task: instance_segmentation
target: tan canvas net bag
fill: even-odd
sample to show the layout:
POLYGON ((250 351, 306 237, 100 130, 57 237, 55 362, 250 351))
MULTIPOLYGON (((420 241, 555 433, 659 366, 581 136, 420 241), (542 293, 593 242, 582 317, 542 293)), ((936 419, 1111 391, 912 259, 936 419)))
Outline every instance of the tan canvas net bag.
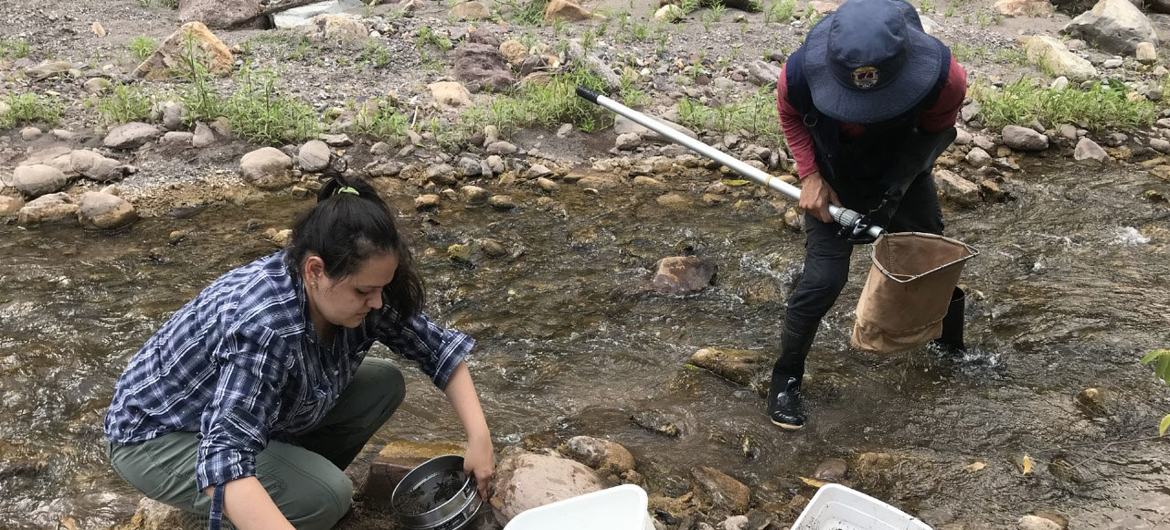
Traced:
POLYGON ((940 335, 944 317, 965 262, 978 254, 977 250, 959 241, 934 234, 908 232, 882 235, 873 245, 871 268, 856 309, 856 319, 851 339, 852 347, 882 353, 894 353, 922 346, 940 335))

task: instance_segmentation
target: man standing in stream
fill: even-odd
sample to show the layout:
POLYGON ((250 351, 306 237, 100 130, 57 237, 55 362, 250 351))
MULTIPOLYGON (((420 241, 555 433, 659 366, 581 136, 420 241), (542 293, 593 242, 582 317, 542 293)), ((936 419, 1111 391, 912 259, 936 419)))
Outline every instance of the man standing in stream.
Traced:
MULTIPOLYGON (((914 7, 902 0, 849 0, 811 29, 803 45, 790 56, 777 83, 778 106, 782 128, 796 163, 801 184, 800 207, 805 211, 806 253, 803 272, 787 303, 779 357, 774 365, 767 405, 771 421, 786 430, 802 429, 806 419, 800 392, 807 356, 822 318, 834 303, 846 283, 853 244, 870 242, 864 235, 865 227, 878 225, 892 232, 922 232, 942 234, 944 226, 932 174, 935 159, 955 138, 954 123, 966 95, 966 73, 943 43, 925 33, 914 7), (858 229, 840 229, 828 211, 830 203, 867 214, 858 229)), ((956 287, 936 345, 947 352, 963 351, 963 292, 956 287)))

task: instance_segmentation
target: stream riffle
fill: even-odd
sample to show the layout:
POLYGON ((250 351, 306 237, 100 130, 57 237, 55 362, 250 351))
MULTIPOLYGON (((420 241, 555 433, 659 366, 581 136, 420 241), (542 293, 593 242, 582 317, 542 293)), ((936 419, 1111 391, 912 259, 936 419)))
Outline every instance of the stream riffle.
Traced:
MULTIPOLYGON (((586 434, 614 439, 632 450, 653 493, 678 496, 687 490, 691 467, 718 468, 751 486, 755 505, 781 505, 814 492, 799 480, 827 458, 886 452, 894 464, 877 469, 854 466, 849 484, 893 504, 940 522, 960 521, 972 528, 1009 528, 1023 514, 1045 509, 1069 516, 1072 528, 1170 528, 1170 444, 1152 438, 1160 415, 1170 411, 1170 394, 1137 359, 1149 349, 1170 346, 1170 209, 1141 199, 1142 190, 1167 186, 1142 173, 1041 164, 1030 166, 1008 188, 1014 200, 948 213, 948 232, 983 251, 968 265, 962 282, 973 292, 968 310, 968 356, 949 360, 925 349, 888 357, 848 349, 851 314, 868 265, 867 247, 856 249, 853 279, 820 331, 810 362, 807 390, 813 421, 801 433, 782 433, 766 420, 758 394, 683 364, 696 349, 712 346, 776 351, 786 293, 800 270, 803 237, 785 226, 780 211, 750 193, 717 207, 701 207, 696 198, 716 174, 656 176, 696 200, 694 208, 663 208, 649 189, 587 191, 567 184, 542 206, 525 186, 510 192, 522 206, 511 213, 447 203, 435 213, 416 213, 408 196, 395 197, 425 275, 431 314, 477 337, 480 345, 472 366, 499 449, 539 432, 558 437, 586 434), (694 296, 656 295, 647 285, 657 259, 687 252, 710 258, 719 264, 715 285, 694 296), (447 245, 496 238, 511 252, 495 259, 475 250, 470 264, 447 258, 447 245), (638 427, 629 416, 648 411, 670 418, 684 433, 676 439, 638 427), (1102 389, 1101 410, 1078 404, 1076 394, 1089 387, 1102 389), (1025 454, 1036 464, 1028 475, 1017 466, 1025 454)), ((100 422, 124 363, 168 316, 220 273, 275 250, 262 236, 265 227, 283 228, 310 200, 274 197, 244 206, 216 205, 191 218, 156 217, 114 234, 59 227, 0 226, 0 402, 0 528, 54 528, 68 515, 85 528, 101 528, 132 512, 136 497, 105 463, 100 422)), ((442 397, 416 370, 409 369, 407 401, 377 438, 458 439, 462 432, 442 397)), ((371 355, 394 357, 380 346, 371 355)))

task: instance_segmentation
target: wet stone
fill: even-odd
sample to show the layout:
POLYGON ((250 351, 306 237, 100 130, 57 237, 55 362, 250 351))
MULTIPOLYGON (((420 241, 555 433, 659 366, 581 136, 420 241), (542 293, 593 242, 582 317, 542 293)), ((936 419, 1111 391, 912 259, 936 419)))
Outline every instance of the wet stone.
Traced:
POLYGON ((559 185, 555 182, 547 178, 542 177, 537 179, 536 178, 536 183, 539 188, 543 191, 549 193, 555 192, 559 189, 559 185))
POLYGON ((700 499, 706 505, 736 513, 741 513, 747 511, 750 500, 750 491, 748 487, 737 480, 720 471, 713 468, 703 466, 692 470, 692 475, 695 480, 700 499))
POLYGON ((631 416, 631 420, 637 425, 643 428, 671 437, 677 438, 683 434, 682 429, 673 421, 660 411, 652 410, 647 411, 641 411, 631 416))
POLYGON ((577 436, 570 439, 565 446, 567 456, 600 471, 619 474, 635 468, 635 460, 632 454, 623 446, 613 441, 584 436, 577 436))
POLYGON ((763 351, 719 348, 704 348, 695 352, 688 361, 689 364, 702 368, 728 380, 744 386, 750 385, 758 372, 771 365, 773 360, 773 355, 763 351))
POLYGON ((416 210, 430 210, 438 207, 440 203, 440 196, 436 194, 425 194, 417 197, 414 202, 416 210))
POLYGON ((830 458, 819 464, 812 477, 827 482, 839 482, 843 480, 848 469, 848 465, 845 460, 838 458, 830 458))
POLYGON ((665 257, 657 263, 655 275, 651 281, 651 286, 660 294, 677 295, 688 294, 702 290, 712 283, 717 267, 714 261, 693 256, 665 257))
POLYGON ((497 240, 486 238, 478 241, 478 243, 483 252, 490 257, 501 257, 507 255, 508 251, 504 244, 497 240))
POLYGON ((488 200, 489 205, 498 210, 505 211, 514 209, 517 205, 514 199, 508 195, 493 195, 488 200))
POLYGON ((1032 515, 1024 515, 1019 521, 1017 526, 1018 530, 1062 530, 1061 526, 1055 522, 1044 518, 1032 515))

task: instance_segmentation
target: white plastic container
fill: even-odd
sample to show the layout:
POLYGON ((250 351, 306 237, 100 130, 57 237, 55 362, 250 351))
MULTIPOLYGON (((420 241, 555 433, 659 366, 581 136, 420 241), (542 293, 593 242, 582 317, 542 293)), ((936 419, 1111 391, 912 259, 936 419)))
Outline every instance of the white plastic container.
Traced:
POLYGON ((559 501, 527 510, 514 517, 506 526, 504 530, 655 530, 647 511, 648 502, 646 492, 636 485, 626 484, 559 501))
POLYGON ((933 530, 930 526, 918 519, 872 497, 838 484, 827 484, 819 489, 792 527, 793 530, 933 530))

